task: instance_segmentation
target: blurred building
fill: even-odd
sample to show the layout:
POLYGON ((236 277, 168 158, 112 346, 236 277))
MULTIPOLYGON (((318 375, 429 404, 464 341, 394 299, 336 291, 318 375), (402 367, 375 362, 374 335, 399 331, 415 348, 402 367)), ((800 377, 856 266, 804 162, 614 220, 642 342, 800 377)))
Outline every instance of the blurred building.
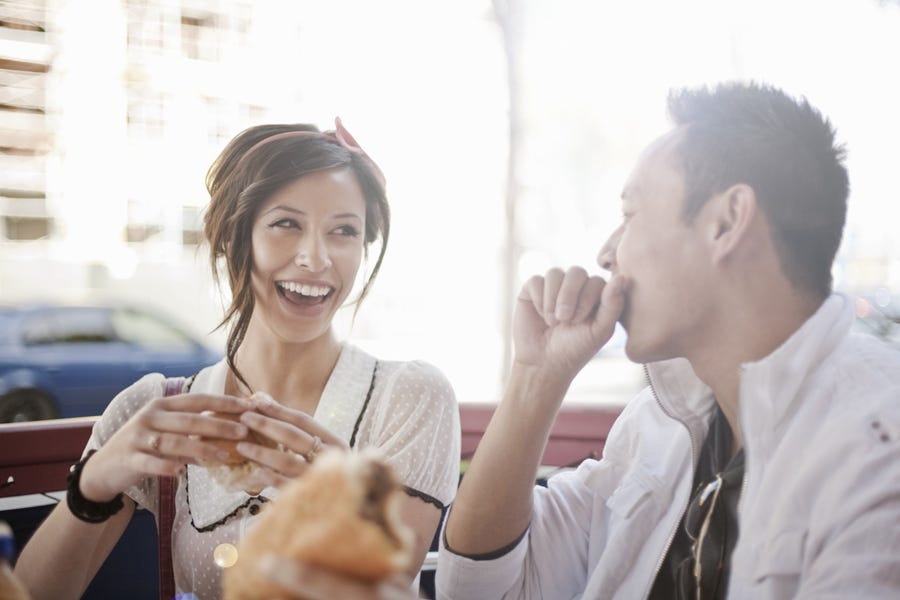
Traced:
POLYGON ((0 238, 12 240, 31 240, 47 236, 51 229, 51 219, 47 204, 47 160, 54 142, 48 125, 47 108, 48 75, 53 55, 52 37, 46 33, 46 13, 44 0, 30 0, 19 2, 0 2, 0 238))
POLYGON ((160 236, 170 242, 193 244, 197 238, 199 209, 205 201, 201 179, 211 156, 239 129, 264 120, 284 100, 284 93, 273 96, 244 77, 253 60, 255 38, 266 38, 266 18, 283 18, 291 13, 269 14, 246 1, 146 0, 17 0, 0 2, 0 150, 3 162, 0 236, 8 240, 67 239, 98 249, 116 241, 142 243, 160 236))
POLYGON ((199 272, 196 248, 202 225, 202 208, 208 200, 204 185, 205 170, 230 137, 242 129, 285 113, 298 94, 297 79, 273 77, 268 64, 274 47, 282 57, 296 51, 298 25, 290 10, 247 0, 13 0, 0 2, 0 268, 0 300, 49 293, 80 297, 88 295, 131 295, 184 312, 214 313, 201 327, 206 332, 218 311, 211 311, 208 285, 180 285, 205 274, 205 265, 199 272), (173 284, 199 295, 194 302, 170 294, 173 284))

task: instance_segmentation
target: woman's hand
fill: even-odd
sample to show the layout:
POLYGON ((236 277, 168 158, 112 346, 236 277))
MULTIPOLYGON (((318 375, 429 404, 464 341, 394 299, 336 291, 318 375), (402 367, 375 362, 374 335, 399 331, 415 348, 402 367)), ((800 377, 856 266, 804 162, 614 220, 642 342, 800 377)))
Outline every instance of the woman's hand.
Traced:
POLYGON ((308 600, 332 600, 338 598, 345 600, 414 600, 418 598, 409 585, 398 581, 393 581, 377 584, 366 584, 339 574, 299 563, 285 558, 270 555, 262 558, 260 565, 263 576, 282 588, 289 594, 288 598, 302 598, 308 600))
POLYGON ((148 476, 172 476, 180 474, 187 463, 197 464, 201 461, 219 462, 227 458, 227 451, 205 442, 199 438, 212 438, 239 440, 247 436, 247 425, 207 415, 204 411, 239 414, 252 409, 250 401, 231 396, 190 393, 154 399, 131 417, 92 457, 85 466, 80 479, 81 492, 87 499, 100 502, 107 501, 148 476))
POLYGON ((316 456, 327 448, 347 450, 348 446, 343 440, 315 420, 307 413, 281 405, 264 392, 256 392, 250 399, 255 410, 243 413, 240 420, 249 428, 278 443, 277 449, 246 442, 239 443, 236 448, 242 455, 262 466, 265 470, 262 474, 268 485, 281 486, 303 473, 314 460, 316 456))

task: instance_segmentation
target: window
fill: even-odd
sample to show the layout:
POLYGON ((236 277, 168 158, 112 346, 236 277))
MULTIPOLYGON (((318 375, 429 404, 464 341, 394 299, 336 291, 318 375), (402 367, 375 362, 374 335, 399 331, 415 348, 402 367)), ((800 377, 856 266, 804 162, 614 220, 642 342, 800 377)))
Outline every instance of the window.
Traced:
POLYGON ((190 59, 213 61, 219 60, 219 46, 221 42, 219 32, 216 15, 211 13, 200 15, 183 13, 180 20, 181 24, 181 42, 183 55, 190 59))
POLYGON ((26 320, 24 331, 23 342, 27 345, 78 343, 100 343, 116 341, 116 335, 107 313, 103 309, 85 308, 61 308, 41 312, 26 320))
POLYGON ((140 0, 128 0, 126 4, 127 22, 127 42, 129 53, 140 57, 146 54, 156 54, 161 53, 164 43, 164 22, 161 8, 157 6, 151 6, 148 2, 140 0))
POLYGON ((44 0, 19 0, 15 2, 3 2, 0 6, 0 27, 26 31, 45 32, 46 7, 44 0))
POLYGON ((127 90, 128 105, 127 110, 128 127, 131 133, 137 133, 149 139, 158 139, 162 137, 165 124, 167 98, 162 93, 147 89, 140 89, 130 86, 127 90))
POLYGON ((145 348, 170 350, 175 349, 189 350, 195 347, 195 343, 184 333, 173 326, 149 314, 133 309, 117 309, 112 312, 111 318, 118 336, 122 340, 145 348))
POLYGON ((41 218, 2 216, 2 223, 0 223, 0 237, 10 240, 17 241, 31 241, 45 238, 50 235, 52 222, 49 218, 41 218))
POLYGON ((203 209, 195 206, 182 206, 182 241, 183 245, 197 245, 201 243, 203 235, 203 209))

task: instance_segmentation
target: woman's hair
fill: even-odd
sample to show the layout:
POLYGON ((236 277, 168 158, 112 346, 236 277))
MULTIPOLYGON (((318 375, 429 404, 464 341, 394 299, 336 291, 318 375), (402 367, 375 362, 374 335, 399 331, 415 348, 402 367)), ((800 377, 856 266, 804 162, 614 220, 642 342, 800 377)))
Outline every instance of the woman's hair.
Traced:
POLYGON ((210 167, 205 181, 211 198, 204 217, 204 236, 209 245, 210 259, 214 280, 220 285, 223 258, 232 297, 218 328, 232 324, 228 333, 226 355, 228 364, 240 380, 247 384, 233 362, 245 335, 254 309, 251 274, 253 264, 252 243, 252 227, 261 205, 276 192, 304 175, 326 169, 346 167, 354 173, 364 196, 366 211, 364 251, 367 258, 369 246, 380 238, 380 250, 376 261, 359 295, 353 302, 357 307, 367 294, 379 270, 386 250, 390 227, 390 213, 380 172, 364 153, 352 151, 332 133, 322 133, 312 124, 271 124, 249 127, 231 140, 210 167), (289 132, 309 132, 284 135, 289 132))

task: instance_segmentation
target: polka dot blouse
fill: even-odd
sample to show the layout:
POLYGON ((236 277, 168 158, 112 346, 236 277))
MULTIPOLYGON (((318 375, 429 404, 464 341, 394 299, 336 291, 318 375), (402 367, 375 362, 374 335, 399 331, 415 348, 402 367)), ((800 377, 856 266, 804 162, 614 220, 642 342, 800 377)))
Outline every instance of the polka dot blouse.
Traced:
MULTIPOLYGON (((336 366, 326 385, 313 417, 356 448, 375 446, 380 449, 407 487, 407 492, 441 507, 450 504, 455 494, 458 481, 460 449, 459 415, 454 392, 448 380, 437 368, 423 361, 380 361, 352 345, 344 344, 336 366)), ((236 545, 269 500, 277 496, 277 490, 269 487, 256 496, 226 490, 214 480, 206 469, 190 464, 185 475, 179 479, 176 495, 176 513, 172 532, 176 590, 180 593, 192 594, 199 600, 217 599, 220 595, 220 570, 214 559, 214 550, 224 544, 236 545)), ((165 383, 164 375, 156 373, 145 376, 116 396, 95 426, 85 451, 99 447, 135 413, 151 400, 163 395, 165 383)), ((228 368, 224 360, 199 372, 192 384, 191 392, 223 393, 228 368)), ((149 478, 125 492, 141 507, 157 515, 157 478, 149 478)))

